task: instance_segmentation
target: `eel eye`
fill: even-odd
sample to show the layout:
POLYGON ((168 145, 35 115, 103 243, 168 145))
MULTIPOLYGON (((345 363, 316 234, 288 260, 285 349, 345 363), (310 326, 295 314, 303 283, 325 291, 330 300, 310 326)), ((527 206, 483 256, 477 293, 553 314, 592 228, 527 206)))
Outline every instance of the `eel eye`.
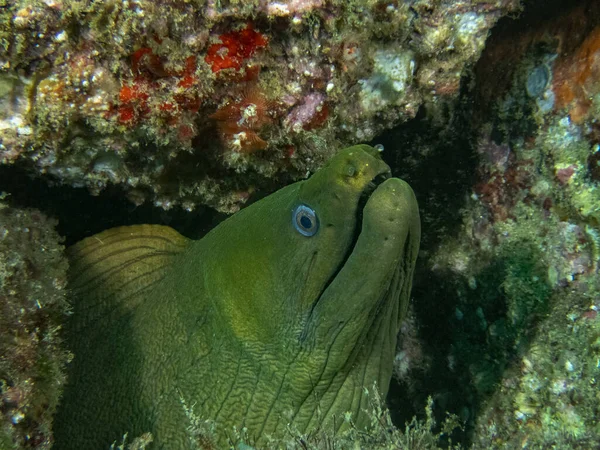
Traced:
POLYGON ((301 234, 309 237, 314 235, 317 233, 319 226, 318 219, 314 210, 306 205, 299 205, 294 209, 293 214, 293 224, 296 230, 301 234))

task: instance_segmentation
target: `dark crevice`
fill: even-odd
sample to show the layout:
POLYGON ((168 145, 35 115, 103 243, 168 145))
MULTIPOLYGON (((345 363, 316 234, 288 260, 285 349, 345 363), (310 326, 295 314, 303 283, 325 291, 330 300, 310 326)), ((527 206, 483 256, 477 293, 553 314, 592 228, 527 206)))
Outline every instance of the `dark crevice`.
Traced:
POLYGON ((206 207, 198 207, 195 211, 189 212, 177 207, 167 211, 148 203, 136 206, 124 197, 122 190, 116 187, 110 187, 97 196, 92 196, 86 188, 75 188, 57 183, 52 177, 32 178, 24 167, 15 166, 0 166, 0 192, 6 192, 10 194, 5 200, 14 207, 37 208, 48 216, 58 219, 57 231, 65 238, 65 244, 69 246, 84 238, 116 226, 140 224, 158 224, 171 226, 184 235, 191 238, 196 239, 202 236, 228 216, 206 207))

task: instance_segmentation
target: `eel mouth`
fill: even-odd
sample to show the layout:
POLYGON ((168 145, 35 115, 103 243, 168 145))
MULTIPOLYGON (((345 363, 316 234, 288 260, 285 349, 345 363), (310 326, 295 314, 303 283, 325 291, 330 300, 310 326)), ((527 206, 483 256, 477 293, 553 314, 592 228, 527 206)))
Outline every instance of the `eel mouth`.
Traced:
POLYGON ((369 199, 378 186, 391 177, 391 173, 387 171, 375 176, 365 187, 361 193, 357 205, 357 215, 356 226, 354 231, 353 240, 349 247, 349 251, 344 260, 343 265, 352 252, 360 235, 362 230, 363 216, 364 209, 369 199))
MULTIPOLYGON (((362 190, 356 205, 356 223, 351 242, 343 258, 335 271, 324 285, 311 307, 306 324, 308 324, 315 308, 326 291, 336 278, 341 270, 344 268, 348 260, 351 256, 354 250, 362 230, 363 216, 364 209, 370 197, 374 193, 378 186, 391 177, 391 171, 387 170, 378 174, 369 181, 362 190)), ((300 337, 301 342, 305 340, 309 329, 305 326, 300 337)))
POLYGON ((364 209, 371 196, 378 186, 391 177, 391 172, 388 170, 378 174, 367 183, 363 189, 359 197, 356 208, 356 223, 351 243, 349 245, 345 255, 338 267, 338 269, 333 275, 328 283, 326 284, 325 289, 337 275, 339 271, 343 268, 353 252, 359 237, 362 231, 364 209))

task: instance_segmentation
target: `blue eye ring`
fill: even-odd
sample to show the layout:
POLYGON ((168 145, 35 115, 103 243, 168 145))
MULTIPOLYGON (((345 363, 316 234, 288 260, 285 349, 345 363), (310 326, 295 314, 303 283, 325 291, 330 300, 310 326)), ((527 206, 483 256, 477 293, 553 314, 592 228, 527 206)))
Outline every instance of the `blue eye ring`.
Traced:
POLYGON ((293 211, 292 218, 292 222, 296 230, 301 234, 308 237, 314 236, 317 232, 319 227, 319 222, 315 211, 307 205, 301 204, 296 207, 293 211))

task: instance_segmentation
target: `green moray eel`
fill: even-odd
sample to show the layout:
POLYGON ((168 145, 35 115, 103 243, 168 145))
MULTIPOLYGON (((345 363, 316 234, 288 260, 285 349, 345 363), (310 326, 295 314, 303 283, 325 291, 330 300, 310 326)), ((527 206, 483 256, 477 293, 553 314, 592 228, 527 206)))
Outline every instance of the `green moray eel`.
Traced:
POLYGON ((126 433, 133 438, 149 431, 153 437, 152 449, 180 449, 199 448, 189 431, 195 416, 216 425, 217 449, 226 446, 233 427, 247 429, 249 437, 259 444, 269 436, 281 436, 290 426, 304 433, 319 428, 336 432, 348 427, 347 412, 357 427, 368 427, 366 390, 376 385, 384 396, 388 390, 400 323, 406 313, 420 238, 420 222, 415 196, 406 182, 390 176, 390 170, 373 147, 361 145, 342 150, 309 179, 289 185, 235 214, 198 241, 190 241, 168 227, 152 225, 115 228, 85 239, 70 249, 73 314, 66 330, 74 357, 69 369, 69 379, 54 422, 55 449, 106 449, 126 433))

